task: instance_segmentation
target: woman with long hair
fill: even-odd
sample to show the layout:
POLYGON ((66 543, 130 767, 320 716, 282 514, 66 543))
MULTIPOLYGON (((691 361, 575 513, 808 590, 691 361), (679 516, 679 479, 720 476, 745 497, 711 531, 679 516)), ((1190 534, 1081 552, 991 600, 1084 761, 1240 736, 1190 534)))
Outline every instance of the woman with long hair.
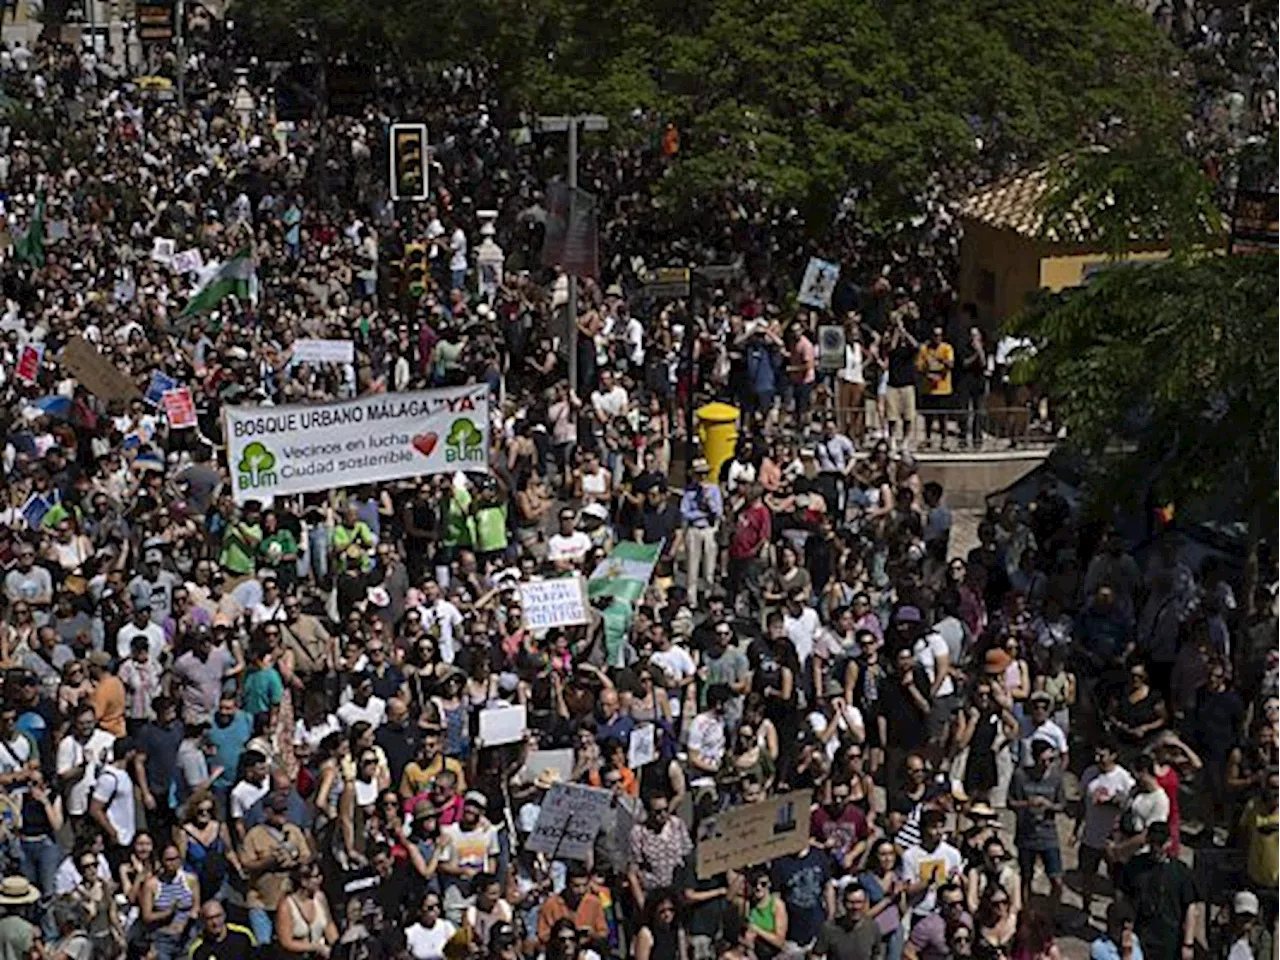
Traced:
POLYGON ((229 892, 229 865, 239 876, 243 873, 226 824, 218 820, 215 813, 215 802, 211 793, 204 790, 190 796, 185 806, 185 815, 173 831, 174 842, 181 855, 184 867, 198 879, 204 899, 224 899, 229 892))
POLYGON ((326 897, 321 888, 323 884, 323 871, 318 863, 307 863, 297 867, 294 872, 293 891, 282 899, 277 908, 275 919, 275 927, 278 943, 286 955, 328 957, 330 948, 338 940, 338 931, 326 897))
POLYGON ((901 960, 905 939, 902 919, 905 914, 907 885, 900 875, 898 850, 892 840, 883 837, 872 846, 865 861, 866 869, 858 879, 868 896, 869 915, 875 919, 885 948, 885 960, 901 960))
POLYGON ((660 889, 652 893, 646 899, 643 921, 635 940, 635 960, 690 960, 688 937, 680 919, 676 898, 672 890, 660 889))

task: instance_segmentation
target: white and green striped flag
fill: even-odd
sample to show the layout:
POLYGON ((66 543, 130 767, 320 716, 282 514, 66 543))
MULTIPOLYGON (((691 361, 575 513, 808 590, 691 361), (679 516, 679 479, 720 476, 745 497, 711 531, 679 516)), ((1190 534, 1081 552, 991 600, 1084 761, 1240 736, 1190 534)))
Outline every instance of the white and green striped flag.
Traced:
POLYGON ((256 278, 252 255, 248 249, 243 249, 227 262, 219 266, 195 292, 180 315, 186 317, 210 310, 228 296, 234 296, 249 301, 256 285, 256 278))
POLYGON ((663 544, 645 544, 625 541, 616 545, 612 552, 593 571, 588 583, 588 596, 593 599, 603 596, 610 596, 634 605, 641 599, 652 576, 663 544))

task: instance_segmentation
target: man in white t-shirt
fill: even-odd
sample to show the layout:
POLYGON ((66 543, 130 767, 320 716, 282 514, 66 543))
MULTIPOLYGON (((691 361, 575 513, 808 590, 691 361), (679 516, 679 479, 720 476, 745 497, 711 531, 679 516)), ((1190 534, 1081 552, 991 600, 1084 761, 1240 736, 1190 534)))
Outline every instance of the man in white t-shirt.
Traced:
POLYGON ((940 634, 925 627, 920 610, 913 606, 903 606, 894 613, 895 634, 900 642, 910 645, 915 662, 925 673, 931 686, 928 694, 931 704, 927 730, 931 739, 939 741, 949 726, 952 712, 955 708, 955 685, 952 676, 952 663, 949 648, 940 634))
POLYGON ((1158 822, 1168 823, 1171 810, 1170 798, 1157 781, 1152 756, 1143 753, 1134 762, 1135 786, 1130 796, 1126 811, 1131 824, 1125 823, 1126 828, 1131 827, 1133 831, 1115 844, 1112 851, 1112 859, 1118 862, 1125 862, 1147 844, 1147 828, 1158 822))
POLYGON ((39 771, 39 758, 35 743, 29 735, 16 727, 18 711, 14 704, 0 705, 0 788, 14 795, 19 795, 27 790, 27 786, 39 771))
POLYGON ((108 851, 115 850, 117 857, 130 846, 136 833, 136 811, 133 782, 128 771, 138 753, 137 743, 129 737, 116 739, 112 746, 112 759, 100 769, 92 790, 88 815, 104 833, 108 851))
POLYGON ((1060 756, 1059 769, 1064 770, 1068 769, 1068 741, 1064 731, 1049 716, 1053 701, 1051 695, 1044 691, 1036 691, 1029 697, 1030 715, 1023 718, 1023 737, 1020 745, 1021 765, 1029 767, 1034 765, 1030 747, 1031 742, 1036 739, 1048 740, 1060 756))
POLYGON ((727 749, 725 722, 725 707, 733 693, 726 684, 712 684, 706 691, 706 710, 694 717, 690 725, 687 746, 692 771, 698 776, 714 776, 719 770, 727 749))
POLYGON ((248 813, 270 790, 269 764, 266 756, 257 750, 246 750, 241 761, 244 776, 231 788, 228 805, 230 817, 241 841, 246 831, 244 820, 248 813))
POLYGON ((92 706, 86 704, 77 709, 71 732, 59 742, 56 754, 56 768, 59 784, 65 791, 66 813, 73 818, 80 818, 88 814, 90 796, 101 770, 111 759, 116 737, 98 727, 95 713, 92 706))
POLYGON ((620 385, 614 383, 612 371, 607 368, 599 370, 599 388, 591 394, 590 400, 594 413, 601 424, 607 423, 616 418, 624 415, 628 408, 629 398, 626 390, 620 385))
POLYGON ((386 718, 386 704, 384 700, 374 695, 374 684, 372 675, 366 672, 357 677, 353 683, 351 700, 338 706, 336 713, 345 730, 349 731, 355 723, 362 721, 366 722, 376 729, 384 723, 386 718))
POLYGON ((456 653, 454 634, 456 628, 462 625, 463 619, 459 610, 452 602, 444 598, 442 590, 436 581, 430 580, 424 584, 425 601, 420 610, 423 629, 428 633, 438 634, 438 647, 442 661, 449 664, 453 663, 456 653))
POLYGON ((795 648, 802 669, 806 667, 814 650, 815 639, 821 624, 817 611, 805 601, 805 592, 797 589, 788 596, 783 623, 785 632, 795 648))
POLYGON ((560 569, 568 569, 580 563, 593 546, 590 536, 577 528, 577 514, 570 508, 566 508, 561 511, 559 518, 560 530, 548 539, 548 559, 560 569))
POLYGON ((937 912, 937 889, 947 882, 958 879, 963 867, 963 859, 959 851, 943 839, 946 814, 938 810, 926 810, 921 817, 921 838, 919 844, 908 847, 902 854, 901 869, 908 885, 908 899, 913 902, 912 912, 918 918, 937 912))
POLYGON ((689 652, 679 645, 674 643, 663 625, 655 623, 651 629, 654 650, 649 662, 662 670, 662 677, 654 677, 667 691, 672 717, 678 720, 687 688, 694 683, 697 667, 689 652))
POLYGON ((1077 823, 1073 841, 1079 843, 1079 860, 1082 883, 1083 912, 1087 919, 1098 866, 1103 860, 1117 822, 1136 785, 1136 779, 1118 763, 1114 745, 1103 743, 1095 747, 1095 763, 1086 769, 1081 777, 1081 787, 1084 797, 1084 820, 1077 823))

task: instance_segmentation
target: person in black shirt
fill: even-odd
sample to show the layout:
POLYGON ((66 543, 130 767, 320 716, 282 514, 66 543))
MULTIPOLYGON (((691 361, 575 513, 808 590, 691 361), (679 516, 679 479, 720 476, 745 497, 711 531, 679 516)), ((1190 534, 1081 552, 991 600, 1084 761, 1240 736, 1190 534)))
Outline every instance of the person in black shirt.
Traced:
POLYGON ((200 915, 203 931, 190 947, 189 960, 248 960, 255 955, 257 945, 252 933, 247 927, 227 922, 226 913, 220 901, 211 898, 201 906, 200 915))
POLYGON ((670 560, 674 554, 676 534, 680 527, 682 520, 678 506, 671 500, 666 482, 663 481, 649 488, 645 498, 645 503, 641 516, 641 526, 644 542, 650 544, 665 541, 663 559, 670 560))
POLYGON ((902 770, 906 754, 925 746, 927 739, 927 720, 931 711, 930 686, 926 672, 915 663, 911 647, 899 648, 894 659, 894 675, 886 679, 880 689, 879 733, 886 750, 886 762, 891 778, 902 770))

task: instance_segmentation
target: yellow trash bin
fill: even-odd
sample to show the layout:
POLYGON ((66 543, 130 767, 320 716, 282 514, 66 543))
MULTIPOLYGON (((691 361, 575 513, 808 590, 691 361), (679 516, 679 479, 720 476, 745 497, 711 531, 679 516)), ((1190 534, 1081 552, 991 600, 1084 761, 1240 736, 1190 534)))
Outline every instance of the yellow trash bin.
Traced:
POLYGON ((704 457, 709 462, 711 478, 716 479, 723 463, 732 457, 739 434, 738 429, 739 410, 728 404, 714 401, 696 410, 697 429, 704 457))

